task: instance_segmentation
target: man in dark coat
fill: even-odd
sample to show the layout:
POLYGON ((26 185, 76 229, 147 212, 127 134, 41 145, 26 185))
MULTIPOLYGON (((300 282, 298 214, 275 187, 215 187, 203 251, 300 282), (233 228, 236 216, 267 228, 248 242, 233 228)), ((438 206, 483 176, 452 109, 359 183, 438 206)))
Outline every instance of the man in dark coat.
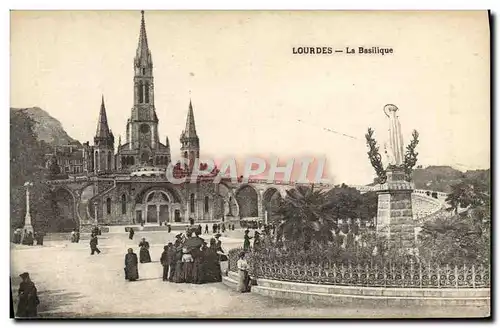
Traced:
POLYGON ((128 248, 128 252, 125 256, 125 269, 124 267, 125 275, 125 279, 131 281, 135 281, 139 279, 138 268, 138 262, 137 255, 134 253, 132 248, 128 248))
POLYGON ((132 240, 135 233, 134 229, 133 228, 129 228, 129 239, 132 240))
POLYGON ((167 261, 169 268, 168 281, 173 283, 176 266, 176 246, 172 245, 172 243, 168 243, 167 260, 167 261))
POLYGON ((147 263, 151 262, 151 257, 149 251, 150 246, 149 243, 144 239, 146 238, 142 238, 142 240, 139 245, 140 249, 140 263, 147 263))
POLYGON ((167 232, 170 233, 171 231, 171 226, 169 223, 167 226, 167 232))
POLYGON ((215 222, 212 227, 213 232, 214 234, 217 233, 217 225, 215 222))
POLYGON ((100 254, 102 252, 98 249, 97 244, 98 246, 98 240, 97 235, 93 234, 92 234, 90 239, 90 243, 91 255, 94 255, 94 253, 100 254))
POLYGON ((26 318, 32 318, 37 317, 37 307, 40 303, 37 293, 36 285, 30 280, 29 273, 25 272, 20 275, 22 281, 20 284, 18 292, 19 297, 19 301, 16 314, 17 317, 26 318))
POLYGON ((209 232, 208 224, 206 224, 205 227, 205 234, 208 234, 209 232))
POLYGON ((169 267, 168 255, 169 249, 172 245, 172 243, 168 243, 170 244, 164 246, 164 250, 161 255, 160 260, 160 262, 163 267, 163 273, 162 280, 164 281, 168 281, 169 267))

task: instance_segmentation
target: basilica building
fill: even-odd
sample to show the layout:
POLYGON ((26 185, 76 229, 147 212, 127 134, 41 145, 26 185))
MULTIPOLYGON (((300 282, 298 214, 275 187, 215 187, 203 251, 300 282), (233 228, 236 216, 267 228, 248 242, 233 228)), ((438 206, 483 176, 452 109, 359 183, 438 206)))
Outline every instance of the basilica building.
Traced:
MULTIPOLYGON (((134 61, 134 91, 133 104, 130 115, 126 123, 126 140, 116 139, 109 127, 104 96, 101 103, 96 132, 92 145, 88 142, 84 143, 81 154, 83 166, 82 173, 73 178, 77 184, 87 183, 75 203, 77 214, 82 223, 107 225, 120 224, 152 224, 156 225, 172 222, 188 222, 190 218, 196 221, 219 221, 227 214, 238 213, 236 202, 231 198, 229 189, 222 184, 215 184, 209 180, 192 183, 172 184, 166 179, 165 172, 171 161, 171 151, 168 137, 160 138, 158 131, 158 118, 155 107, 155 91, 153 63, 152 55, 149 47, 144 16, 142 12, 138 45, 134 61)), ((196 130, 193 106, 190 99, 187 109, 186 125, 180 136, 181 145, 180 154, 186 161, 185 174, 189 173, 200 154, 200 142, 196 130)))
POLYGON ((56 150, 53 154, 46 154, 50 159, 46 166, 51 167, 50 161, 58 164, 65 178, 61 179, 55 178, 48 181, 54 202, 58 208, 59 217, 51 220, 54 225, 50 230, 61 231, 69 229, 63 222, 74 222, 70 228, 95 225, 164 225, 168 223, 186 223, 192 220, 196 222, 237 221, 244 218, 266 219, 285 192, 267 184, 233 182, 225 178, 213 181, 216 173, 206 175, 194 181, 188 180, 180 184, 172 183, 167 176, 167 169, 174 167, 174 177, 189 176, 200 157, 200 141, 196 129, 194 110, 191 100, 185 102, 187 111, 185 128, 180 134, 181 149, 177 150, 184 163, 172 165, 171 149, 168 137, 160 137, 158 130, 159 121, 155 107, 155 87, 152 55, 148 43, 144 13, 142 11, 138 44, 133 64, 134 97, 131 112, 126 124, 126 135, 124 140, 117 140, 109 127, 104 95, 101 102, 93 145, 87 141, 80 147, 74 145, 56 150))

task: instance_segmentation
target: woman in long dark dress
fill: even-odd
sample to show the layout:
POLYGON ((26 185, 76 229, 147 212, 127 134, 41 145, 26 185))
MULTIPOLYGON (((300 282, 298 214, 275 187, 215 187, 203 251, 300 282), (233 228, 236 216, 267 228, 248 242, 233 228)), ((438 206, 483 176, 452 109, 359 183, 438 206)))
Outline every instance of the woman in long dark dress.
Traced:
POLYGON ((252 239, 253 238, 248 235, 249 233, 249 229, 245 230, 244 240, 243 247, 244 251, 248 251, 250 248, 250 239, 252 239))
POLYGON ((144 239, 146 238, 142 238, 142 240, 139 244, 140 250, 140 263, 147 263, 151 262, 151 257, 149 251, 149 247, 150 249, 149 243, 144 239))
POLYGON ((193 249, 191 253, 192 253, 194 259, 193 268, 193 280, 192 282, 196 284, 202 284, 204 281, 204 260, 205 254, 207 247, 205 241, 202 246, 199 248, 193 249))
POLYGON ((191 253, 190 252, 187 248, 183 248, 182 252, 183 252, 182 258, 183 270, 183 281, 186 283, 191 283, 193 279, 193 262, 194 260, 191 253))
POLYGON ((175 259, 176 263, 175 266, 174 277, 173 279, 175 283, 183 283, 184 281, 183 269, 182 254, 182 246, 181 244, 176 242, 178 245, 176 249, 175 259))
POLYGON ((130 281, 134 281, 139 279, 138 268, 138 262, 137 255, 134 253, 132 248, 128 248, 128 252, 125 256, 125 279, 130 281))
POLYGON ((221 268, 219 259, 219 255, 217 253, 217 249, 216 242, 213 237, 210 241, 210 247, 206 251, 204 255, 204 282, 222 282, 221 268))
POLYGON ((30 318, 37 317, 37 307, 40 302, 37 294, 37 290, 35 284, 30 280, 29 273, 25 272, 20 275, 22 281, 20 284, 18 292, 19 297, 19 301, 16 313, 17 317, 30 318))

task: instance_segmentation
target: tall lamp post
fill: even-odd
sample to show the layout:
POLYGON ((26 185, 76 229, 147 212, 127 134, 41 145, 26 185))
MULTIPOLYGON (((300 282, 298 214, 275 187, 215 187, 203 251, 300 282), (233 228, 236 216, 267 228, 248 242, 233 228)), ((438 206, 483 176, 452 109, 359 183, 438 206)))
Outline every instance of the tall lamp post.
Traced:
POLYGON ((98 222, 98 210, 97 205, 98 207, 98 202, 96 202, 98 201, 94 202, 94 209, 95 213, 94 218, 94 223, 97 228, 98 222))
POLYGON ((34 231, 31 220, 30 211, 30 207, 29 188, 34 185, 33 184, 32 182, 27 182, 23 185, 26 187, 26 210, 24 226, 23 231, 22 239, 24 240, 26 234, 30 232, 33 233, 34 231))

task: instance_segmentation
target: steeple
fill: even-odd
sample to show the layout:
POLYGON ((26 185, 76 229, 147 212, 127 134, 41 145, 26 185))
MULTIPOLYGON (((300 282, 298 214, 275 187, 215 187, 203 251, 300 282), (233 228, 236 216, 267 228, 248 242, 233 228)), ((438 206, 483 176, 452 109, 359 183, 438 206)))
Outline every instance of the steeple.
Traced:
POLYGON ((96 138, 102 139, 106 139, 110 137, 111 135, 108 124, 106 112, 103 95, 102 94, 102 99, 99 116, 96 133, 96 138))
POLYGON ((144 11, 141 11, 141 22, 139 38, 138 45, 136 53, 135 62, 136 66, 142 66, 146 67, 152 65, 151 54, 148 45, 147 35, 146 31, 144 15, 144 11))
POLYGON ((190 98, 189 108, 187 117, 185 131, 184 129, 183 136, 185 138, 198 138, 197 136, 195 124, 193 109, 191 100, 190 98))
POLYGON ((166 139, 166 143, 165 144, 166 148, 170 148, 169 139, 167 135, 166 139))

